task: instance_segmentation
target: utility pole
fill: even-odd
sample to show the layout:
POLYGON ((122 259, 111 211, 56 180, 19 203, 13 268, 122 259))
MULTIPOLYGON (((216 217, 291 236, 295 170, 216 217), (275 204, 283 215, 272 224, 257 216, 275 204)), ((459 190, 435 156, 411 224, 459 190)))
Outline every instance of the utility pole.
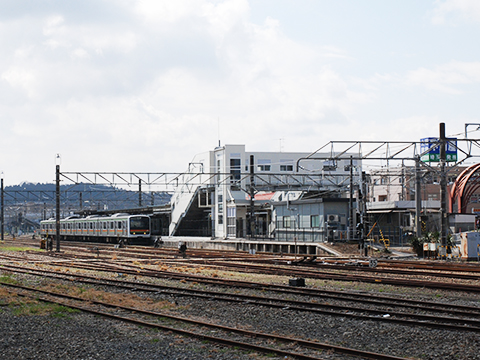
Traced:
MULTIPOLYGON (((60 252, 60 166, 58 163, 56 166, 56 252, 60 252)), ((57 160, 59 160, 59 154, 57 154, 57 160)))
POLYGON ((142 207, 142 189, 141 180, 140 178, 138 183, 139 193, 139 207, 142 207))
POLYGON ((365 239, 366 223, 365 215, 366 211, 366 202, 367 196, 365 180, 365 172, 362 171, 361 174, 359 192, 359 199, 358 206, 360 210, 360 239, 361 247, 364 251, 364 255, 368 257, 368 249, 366 245, 365 239))
POLYGON ((351 155, 350 157, 350 182, 349 187, 350 185, 349 198, 349 224, 347 238, 348 240, 352 240, 353 238, 354 219, 353 198, 353 159, 351 155))
POLYGON ((446 167, 446 144, 445 127, 445 123, 440 123, 440 173, 440 187, 441 209, 441 244, 446 247, 447 243, 448 221, 448 215, 446 210, 447 206, 446 201, 447 186, 446 167))
POLYGON ((418 155, 415 160, 415 219, 416 233, 416 237, 419 238, 421 237, 421 183, 420 162, 420 158, 418 155))
POLYGON ((248 226, 248 231, 251 237, 253 238, 255 234, 255 221, 254 200, 255 193, 254 184, 254 155, 250 155, 250 186, 249 190, 250 200, 250 214, 248 226))

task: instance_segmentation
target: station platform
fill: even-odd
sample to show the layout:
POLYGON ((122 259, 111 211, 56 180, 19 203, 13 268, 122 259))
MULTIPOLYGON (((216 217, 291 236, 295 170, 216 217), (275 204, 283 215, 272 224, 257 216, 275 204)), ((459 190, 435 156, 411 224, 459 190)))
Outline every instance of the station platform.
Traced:
POLYGON ((213 239, 202 237, 162 237, 161 246, 178 248, 180 242, 186 245, 188 249, 222 250, 237 251, 244 251, 252 253, 266 252, 275 254, 294 255, 319 256, 343 256, 343 254, 330 245, 325 243, 307 242, 302 242, 270 241, 263 239, 246 239, 242 238, 230 239, 213 239))

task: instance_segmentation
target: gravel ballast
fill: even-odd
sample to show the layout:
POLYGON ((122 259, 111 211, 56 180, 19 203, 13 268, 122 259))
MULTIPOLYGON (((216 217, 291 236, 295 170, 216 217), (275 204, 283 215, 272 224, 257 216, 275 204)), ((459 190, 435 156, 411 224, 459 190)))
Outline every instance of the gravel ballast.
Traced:
POLYGON ((35 315, 21 316, 13 315, 9 308, 2 308, 0 312, 0 356, 2 360, 46 359, 79 360, 91 360, 114 359, 118 360, 179 359, 253 359, 242 352, 209 344, 208 346, 197 340, 179 336, 170 333, 160 332, 114 321, 88 314, 80 313, 69 314, 65 317, 58 317, 50 315, 35 315))

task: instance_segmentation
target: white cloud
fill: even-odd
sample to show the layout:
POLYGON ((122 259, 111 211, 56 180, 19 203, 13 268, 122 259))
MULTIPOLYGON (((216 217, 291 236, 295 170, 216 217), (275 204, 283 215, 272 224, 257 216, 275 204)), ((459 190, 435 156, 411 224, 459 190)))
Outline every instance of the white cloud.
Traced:
POLYGON ((480 21, 480 2, 477 0, 436 0, 435 3, 435 7, 433 12, 432 21, 435 24, 444 24, 450 22, 456 23, 465 19, 477 22, 480 21))
MULTIPOLYGON (((409 128, 385 121, 377 113, 388 90, 405 84, 412 93, 427 88, 436 92, 461 93, 468 84, 477 84, 480 79, 479 63, 456 60, 436 66, 410 59, 412 71, 398 70, 393 57, 391 66, 381 76, 361 68, 359 57, 364 56, 376 72, 376 54, 361 54, 347 46, 344 38, 334 38, 341 32, 332 29, 311 41, 288 34, 281 18, 269 14, 253 19, 252 12, 257 3, 244 0, 147 0, 99 1, 77 5, 51 5, 31 11, 23 8, 11 18, 0 18, 0 32, 12 35, 0 38, 0 123, 4 140, 0 144, 0 163, 9 174, 19 171, 18 180, 51 181, 50 172, 45 172, 57 152, 62 155, 64 167, 71 171, 183 171, 193 155, 217 146, 219 134, 222 143, 243 143, 252 151, 276 151, 282 137, 284 151, 311 151, 331 140, 385 137, 392 132, 395 137, 407 136, 409 128), (17 149, 13 161, 5 155, 13 148, 17 149), (28 158, 29 168, 17 166, 28 158)), ((399 119, 413 129, 417 122, 425 118, 430 124, 441 119, 427 112, 419 114, 396 114, 400 104, 388 118, 392 121, 399 119)), ((365 49, 359 37, 357 49, 365 49)))
POLYGON ((35 83, 36 77, 34 73, 31 69, 16 66, 12 66, 1 74, 1 79, 6 81, 8 83, 14 88, 20 89, 27 93, 29 97, 35 96, 35 83))
POLYGON ((411 85, 420 86, 437 91, 453 94, 462 94, 463 92, 460 86, 461 85, 480 83, 480 62, 465 62, 453 61, 449 63, 437 66, 431 69, 421 68, 409 72, 406 77, 406 83, 411 85))

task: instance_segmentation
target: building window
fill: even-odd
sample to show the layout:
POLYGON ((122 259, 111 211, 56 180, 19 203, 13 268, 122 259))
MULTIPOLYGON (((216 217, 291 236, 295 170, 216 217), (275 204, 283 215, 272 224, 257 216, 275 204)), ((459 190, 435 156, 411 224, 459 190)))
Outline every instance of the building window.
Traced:
POLYGON ((260 171, 270 171, 271 169, 271 165, 257 165, 257 170, 260 171))
POLYGON ((220 194, 218 196, 218 211, 219 213, 223 213, 223 196, 224 195, 220 194))
POLYGON ((257 170, 260 171, 271 171, 271 160, 267 159, 259 159, 257 165, 257 170))
POLYGON ((286 228, 291 228, 291 218, 289 216, 285 216, 284 218, 283 216, 283 227, 286 228))
POLYGON ((293 171, 293 165, 280 165, 280 171, 293 171))
POLYGON ((281 159, 280 162, 280 171, 293 171, 293 160, 289 159, 281 159))
POLYGON ((336 171, 336 164, 334 160, 326 160, 328 161, 324 161, 323 166, 323 170, 326 171, 336 171))
POLYGON ((310 227, 313 228, 319 228, 320 226, 320 216, 318 215, 311 215, 310 218, 310 227))
POLYGON ((241 179, 241 159, 230 159, 230 166, 231 182, 238 181, 241 179))

